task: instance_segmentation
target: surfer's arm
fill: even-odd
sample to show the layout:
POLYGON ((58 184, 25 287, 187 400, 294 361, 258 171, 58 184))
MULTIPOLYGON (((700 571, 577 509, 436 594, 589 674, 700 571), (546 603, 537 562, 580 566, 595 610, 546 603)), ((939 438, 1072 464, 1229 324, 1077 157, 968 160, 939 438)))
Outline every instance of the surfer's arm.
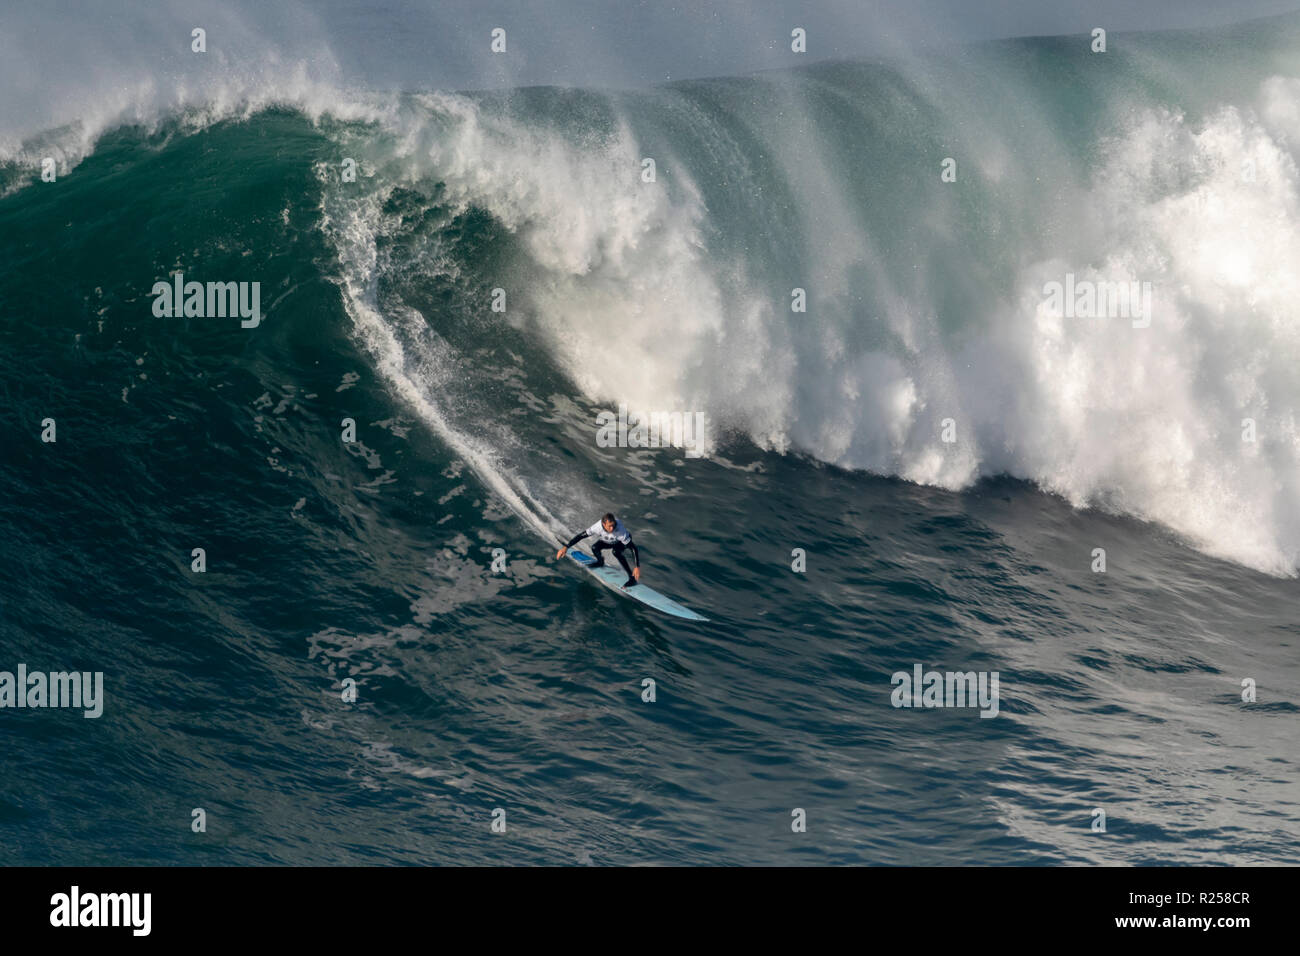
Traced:
POLYGON ((563 558, 568 549, 591 534, 590 529, 577 534, 557 552, 557 558, 563 558))

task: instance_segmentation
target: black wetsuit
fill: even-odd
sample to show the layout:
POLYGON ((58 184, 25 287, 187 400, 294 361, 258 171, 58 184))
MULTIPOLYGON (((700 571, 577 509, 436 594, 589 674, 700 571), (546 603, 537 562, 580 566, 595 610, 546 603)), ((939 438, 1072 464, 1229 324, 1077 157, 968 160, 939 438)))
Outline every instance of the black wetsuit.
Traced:
POLYGON ((578 542, 590 536, 595 535, 600 538, 593 546, 592 551, 596 561, 596 566, 603 566, 604 562, 602 554, 603 550, 611 550, 629 577, 625 586, 631 586, 637 583, 632 571, 632 566, 639 567, 639 554, 630 534, 620 520, 616 519, 613 532, 606 532, 599 521, 588 529, 577 534, 565 545, 566 549, 572 547, 578 542), (627 552, 631 553, 634 564, 630 566, 626 557, 627 552))

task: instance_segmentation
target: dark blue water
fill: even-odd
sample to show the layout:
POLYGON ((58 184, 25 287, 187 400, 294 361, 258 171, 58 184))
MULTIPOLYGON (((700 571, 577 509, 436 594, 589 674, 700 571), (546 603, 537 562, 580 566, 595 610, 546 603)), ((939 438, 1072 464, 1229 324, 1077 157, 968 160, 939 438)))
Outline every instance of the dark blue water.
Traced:
MULTIPOLYGON (((1043 404, 1044 432, 1087 452, 1054 459, 1051 442, 997 443, 992 421, 1028 422, 1025 356, 994 350, 993 309, 966 335, 976 354, 870 311, 884 273, 863 272, 788 329, 732 296, 736 258, 777 271, 789 233, 756 231, 820 192, 837 163, 770 137, 734 109, 735 80, 617 100, 558 91, 479 101, 476 121, 409 100, 386 120, 313 122, 289 107, 201 126, 113 129, 57 183, 32 182, 13 164, 0 208, 0 670, 103 671, 104 712, 1 708, 0 862, 26 864, 550 863, 555 864, 1225 864, 1297 862, 1299 829, 1293 471, 1285 444, 1266 446, 1236 492, 1208 493, 1234 445, 1210 443, 1154 484, 1129 445, 1112 465, 1087 466, 1144 429, 1185 379, 1136 391, 1094 418, 1097 390, 1074 395, 1081 432, 1043 404), (665 194, 589 220, 582 194, 617 194, 583 162, 620 141, 620 109, 689 149, 757 142, 747 176, 803 165, 808 180, 786 180, 773 198, 730 196, 698 170, 691 186, 664 160, 665 194), (709 616, 707 625, 676 621, 618 597, 554 556, 557 538, 614 510, 636 535, 647 583, 709 616), (595 445, 595 415, 618 404, 621 392, 672 409, 704 408, 718 426, 708 456, 595 445), (151 286, 179 269, 197 280, 260 281, 265 322, 153 316, 151 286), (915 667, 999 675, 999 709, 893 707, 891 675, 915 667), (531 111, 582 141, 571 156, 511 138, 531 111), (974 416, 976 437, 954 448, 918 436, 947 409, 974 416), (703 293, 706 272, 720 298, 688 316, 648 304, 703 293), (918 390, 910 424, 889 423, 902 367, 918 390), (361 158, 360 182, 342 183, 336 169, 346 154, 361 158), (486 303, 499 285, 521 304, 499 316, 486 303), (420 143, 414 154, 393 146, 397 128, 420 143), (45 418, 56 420, 57 442, 40 441, 45 418), (754 241, 723 225, 745 220, 754 241)), ((1016 266, 1005 246, 945 271, 942 242, 920 257, 936 272, 977 287, 1016 266)), ((976 210, 936 205, 936 217, 1021 228, 1032 216, 990 206, 1009 185, 987 178, 976 210)), ((843 132, 847 93, 880 75, 813 74, 843 132)), ((1226 340, 1183 324, 1160 343, 1177 358, 1226 340)), ((813 225, 806 264, 833 253, 849 213, 813 225)), ((1296 408, 1297 377, 1275 366, 1261 379, 1274 408, 1296 408)), ((1272 316, 1278 362, 1295 353, 1295 306, 1272 316)), ((884 115, 905 97, 886 84, 855 107, 884 115)), ((1095 356, 1147 347, 1082 341, 1095 356)), ((883 262, 907 254, 876 230, 883 262)), ((1221 406, 1212 387, 1190 417, 1221 406)))

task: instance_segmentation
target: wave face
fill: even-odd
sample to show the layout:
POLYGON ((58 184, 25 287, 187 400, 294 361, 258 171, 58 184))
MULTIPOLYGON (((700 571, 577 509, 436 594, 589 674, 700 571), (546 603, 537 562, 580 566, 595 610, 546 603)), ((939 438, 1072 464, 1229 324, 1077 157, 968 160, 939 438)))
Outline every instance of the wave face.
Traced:
MULTIPOLYGON (((1282 862, 1296 853, 1281 765, 1294 763, 1293 581, 1300 558, 1300 337, 1295 264, 1300 261, 1300 18, 1213 32, 1111 38, 1111 53, 1092 55, 1081 38, 1006 41, 921 60, 850 63, 625 92, 531 88, 499 93, 356 92, 287 63, 201 87, 118 92, 53 131, 0 131, 0 360, 13 432, 56 418, 58 444, 11 443, 0 463, 0 544, 16 574, 0 582, 1 666, 104 667, 114 696, 106 715, 50 745, 57 714, 14 735, 14 759, 32 770, 27 792, 77 797, 66 768, 92 743, 116 828, 96 851, 101 862, 892 862, 1282 862), (556 539, 608 509, 627 517, 662 589, 715 620, 710 631, 675 631, 548 562, 556 539), (998 721, 893 709, 889 674, 923 666, 1001 671, 1005 698, 998 721), (707 458, 595 445, 596 414, 619 407, 708 415, 707 458), (261 281, 264 324, 152 315, 152 284, 178 270, 199 281, 261 281), (1044 290, 1068 282, 1151 285, 1150 321, 1057 315, 1044 290), (215 839, 200 849, 157 828, 201 793, 218 808, 215 839), (799 805, 821 806, 827 826, 805 846, 768 839, 799 805), (506 850, 478 821, 504 803, 522 836, 506 850), (1105 844, 1088 831, 1093 806, 1128 826, 1105 844), (668 704, 628 710, 652 674, 668 704), (361 705, 340 710, 338 684, 357 679, 361 705), (1258 707, 1239 705, 1241 679, 1262 681, 1258 707), (288 796, 312 812, 292 821, 276 810, 288 796), (207 575, 191 574, 191 548, 207 548, 207 575), (808 549, 809 574, 789 570, 794 547, 808 549), (57 184, 36 178, 43 157, 56 159, 57 184), (509 553, 509 573, 488 572, 495 548, 509 553), (1096 547, 1108 550, 1107 574, 1089 569, 1096 547), (358 442, 339 442, 343 419, 357 423, 358 442)), ((0 818, 40 835, 21 862, 84 862, 85 828, 50 803, 0 792, 0 818)))
POLYGON ((1097 506, 1161 523, 1207 552, 1273 574, 1294 575, 1300 555, 1300 320, 1294 263, 1300 261, 1296 145, 1300 132, 1294 46, 1248 34, 1236 44, 1207 45, 1201 36, 1132 43, 1104 59, 1074 41, 1007 42, 926 66, 831 65, 790 73, 676 85, 646 94, 608 95, 538 88, 500 97, 409 97, 384 122, 385 133, 356 145, 373 175, 354 193, 326 188, 324 204, 358 322, 386 295, 426 315, 410 276, 457 278, 480 331, 519 329, 588 397, 608 406, 705 412, 720 436, 743 435, 763 449, 803 452, 828 463, 955 490, 999 473, 1026 479, 1080 507, 1097 506), (1147 285, 1150 317, 1075 318, 1053 313, 1044 289, 1062 282, 1147 285), (451 261, 459 216, 489 219, 500 240, 451 261), (508 291, 508 319, 482 313, 493 287, 508 291), (434 230, 407 236, 410 216, 443 216, 434 230), (657 182, 640 181, 644 157, 655 159, 657 182), (795 288, 806 290, 807 312, 791 310, 795 288), (956 183, 940 179, 945 158, 956 161, 956 183), (1253 76, 1238 57, 1248 45, 1253 76))

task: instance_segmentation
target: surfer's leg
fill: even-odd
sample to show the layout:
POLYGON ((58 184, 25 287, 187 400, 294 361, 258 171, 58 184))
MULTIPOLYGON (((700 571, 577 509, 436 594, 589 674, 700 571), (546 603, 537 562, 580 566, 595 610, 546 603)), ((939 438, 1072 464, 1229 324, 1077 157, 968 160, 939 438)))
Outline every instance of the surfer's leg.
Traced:
POLYGON ((613 553, 627 574, 628 579, 624 586, 625 587, 637 584, 636 580, 632 573, 632 570, 625 555, 625 547, 621 542, 613 545, 613 553))
POLYGON ((596 562, 591 567, 603 567, 605 562, 601 552, 614 546, 603 541, 596 541, 592 548, 592 552, 596 562))

